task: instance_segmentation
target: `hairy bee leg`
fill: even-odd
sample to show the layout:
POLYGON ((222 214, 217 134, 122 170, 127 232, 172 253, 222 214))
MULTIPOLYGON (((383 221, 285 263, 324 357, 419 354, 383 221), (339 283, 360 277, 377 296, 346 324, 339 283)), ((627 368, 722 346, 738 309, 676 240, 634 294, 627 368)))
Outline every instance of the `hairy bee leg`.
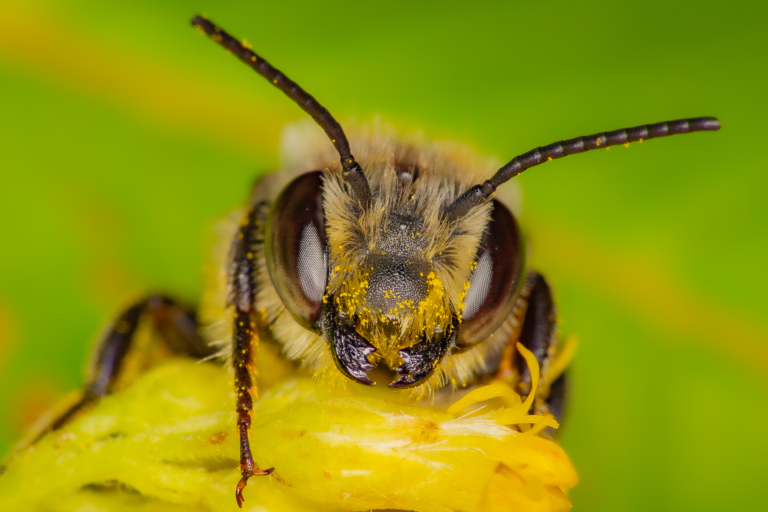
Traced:
POLYGON ((255 324, 250 313, 236 308, 233 331, 235 338, 233 350, 233 362, 235 377, 237 423, 240 436, 240 459, 241 479, 236 486, 236 498, 238 505, 241 509, 244 499, 242 492, 251 476, 262 476, 270 474, 275 468, 264 469, 258 468, 252 456, 249 439, 249 432, 251 425, 251 412, 253 408, 253 398, 251 392, 254 388, 252 369, 256 342, 254 343, 256 335, 255 324))
MULTIPOLYGON (((555 351, 557 342, 557 328, 555 307, 550 288, 546 281, 539 273, 529 272, 526 285, 530 285, 530 292, 527 298, 527 304, 518 341, 534 354, 539 364, 541 376, 539 387, 541 386, 549 366, 549 362, 555 351)), ((517 391, 523 398, 535 391, 531 389, 531 374, 527 364, 521 354, 515 353, 515 364, 518 369, 520 378, 517 387, 517 391)))
POLYGON ((121 313, 103 335, 97 346, 89 376, 80 398, 55 418, 50 425, 33 442, 37 441, 47 431, 60 429, 65 425, 82 409, 100 397, 111 392, 134 341, 137 328, 145 317, 150 320, 170 349, 175 354, 201 358, 211 355, 213 351, 199 334, 196 316, 193 310, 186 309, 169 297, 161 295, 152 295, 128 307, 121 313))
POLYGON ((258 342, 255 320, 255 310, 254 305, 256 292, 255 283, 257 249, 264 243, 265 222, 269 209, 266 201, 253 205, 247 210, 230 248, 227 287, 227 300, 233 311, 233 327, 232 360, 236 398, 237 425, 240 438, 240 460, 241 478, 237 485, 235 493, 237 504, 241 508, 244 501, 243 490, 251 476, 261 476, 270 474, 275 468, 260 469, 253 459, 249 438, 253 400, 255 393, 254 364, 258 342))

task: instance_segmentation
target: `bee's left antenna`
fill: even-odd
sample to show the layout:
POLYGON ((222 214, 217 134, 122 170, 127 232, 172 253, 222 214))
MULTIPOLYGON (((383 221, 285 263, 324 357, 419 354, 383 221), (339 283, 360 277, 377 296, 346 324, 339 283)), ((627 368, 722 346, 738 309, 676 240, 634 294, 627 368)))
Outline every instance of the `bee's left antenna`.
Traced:
POLYGON ((529 168, 569 155, 616 145, 625 145, 632 142, 701 131, 715 131, 720 129, 720 122, 713 116, 670 121, 622 129, 561 141, 537 148, 514 158, 495 173, 491 178, 480 185, 476 185, 460 196, 443 211, 444 219, 449 221, 458 219, 464 215, 472 208, 484 202, 494 193, 497 187, 529 168))
POLYGON ((246 43, 239 41, 208 20, 200 16, 195 16, 191 22, 193 26, 227 49, 284 93, 313 118, 318 125, 324 130, 339 154, 344 176, 354 191, 362 206, 367 209, 371 203, 372 197, 370 187, 361 167, 356 161, 351 152, 348 140, 341 126, 329 112, 312 96, 264 59, 249 48, 246 43))

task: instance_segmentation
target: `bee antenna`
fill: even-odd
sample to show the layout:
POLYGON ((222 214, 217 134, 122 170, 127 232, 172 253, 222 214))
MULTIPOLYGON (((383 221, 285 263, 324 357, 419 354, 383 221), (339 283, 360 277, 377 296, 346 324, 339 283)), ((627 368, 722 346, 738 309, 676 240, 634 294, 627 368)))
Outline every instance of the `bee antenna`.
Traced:
POLYGON ((356 161, 351 152, 348 140, 341 126, 328 111, 312 96, 264 59, 251 50, 246 42, 240 42, 219 27, 201 16, 196 16, 191 21, 193 26, 232 53, 266 79, 290 98, 301 108, 310 115, 319 126, 324 130, 339 154, 344 177, 353 189, 362 206, 366 209, 370 206, 372 198, 370 187, 361 167, 356 161))
POLYGON ((715 117, 702 117, 698 118, 683 119, 633 127, 561 141, 535 149, 514 158, 495 173, 492 178, 479 185, 475 185, 459 197, 444 210, 444 219, 449 221, 458 219, 464 215, 472 208, 480 204, 493 194, 497 187, 529 168, 569 155, 631 142, 701 131, 715 131, 720 129, 720 122, 715 117))

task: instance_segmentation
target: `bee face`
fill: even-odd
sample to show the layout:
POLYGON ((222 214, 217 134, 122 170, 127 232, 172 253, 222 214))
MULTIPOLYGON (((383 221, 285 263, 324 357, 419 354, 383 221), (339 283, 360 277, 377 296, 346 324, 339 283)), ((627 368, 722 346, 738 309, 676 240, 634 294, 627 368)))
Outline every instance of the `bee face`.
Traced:
POLYGON ((391 387, 410 387, 424 382, 444 358, 454 351, 465 350, 487 338, 510 314, 520 290, 524 268, 523 248, 515 219, 502 203, 490 200, 459 220, 448 222, 443 218, 444 208, 470 187, 476 176, 488 171, 431 147, 428 143, 415 147, 397 140, 387 143, 376 138, 359 142, 365 149, 360 160, 372 190, 371 206, 365 209, 333 164, 331 156, 322 170, 302 174, 287 185, 272 204, 266 223, 266 259, 270 281, 285 308, 296 322, 317 334, 328 348, 340 372, 358 382, 371 385, 367 372, 375 365, 393 370, 400 375, 391 387), (407 152, 412 159, 403 163, 399 156, 407 152))

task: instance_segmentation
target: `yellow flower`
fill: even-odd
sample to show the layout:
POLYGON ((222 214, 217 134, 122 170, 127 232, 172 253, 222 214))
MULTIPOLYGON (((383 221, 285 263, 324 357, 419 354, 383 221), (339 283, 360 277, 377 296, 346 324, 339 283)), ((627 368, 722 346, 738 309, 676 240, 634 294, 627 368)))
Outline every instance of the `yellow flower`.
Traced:
MULTIPOLYGON (((274 475, 250 479, 243 508, 253 512, 397 510, 433 512, 538 511, 568 510, 570 502, 565 492, 578 481, 568 456, 555 442, 535 435, 546 426, 557 426, 552 418, 527 415, 528 406, 502 381, 475 389, 446 410, 436 406, 407 404, 397 395, 381 389, 334 389, 307 378, 288 378, 266 390, 255 406, 251 436, 255 459, 264 467, 276 467, 274 475), (506 405, 466 412, 491 398, 506 405)), ((143 375, 125 389, 110 396, 63 428, 16 452, 0 479, 0 511, 235 511, 234 487, 239 479, 238 446, 230 398, 230 378, 225 367, 173 358, 143 375)), ((519 347, 528 361, 538 379, 534 356, 519 347)))

